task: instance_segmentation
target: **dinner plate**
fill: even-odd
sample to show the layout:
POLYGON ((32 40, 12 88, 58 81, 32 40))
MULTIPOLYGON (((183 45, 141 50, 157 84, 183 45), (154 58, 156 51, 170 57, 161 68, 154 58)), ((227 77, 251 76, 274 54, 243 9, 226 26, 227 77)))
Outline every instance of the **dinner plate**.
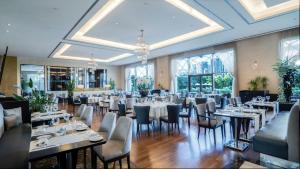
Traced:
POLYGON ((93 142, 100 141, 104 138, 103 137, 99 135, 94 135, 89 137, 89 141, 93 142))
POLYGON ((87 127, 83 126, 77 126, 76 129, 76 131, 83 131, 87 129, 87 127))

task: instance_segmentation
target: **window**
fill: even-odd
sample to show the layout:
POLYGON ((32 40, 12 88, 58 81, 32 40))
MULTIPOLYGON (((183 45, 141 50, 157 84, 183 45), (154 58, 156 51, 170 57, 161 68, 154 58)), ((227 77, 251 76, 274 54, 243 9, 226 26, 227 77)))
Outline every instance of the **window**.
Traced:
POLYGON ((154 87, 154 65, 152 64, 146 64, 148 65, 143 65, 134 67, 130 67, 125 69, 125 75, 126 87, 126 91, 137 91, 136 84, 136 79, 139 78, 145 78, 143 77, 149 78, 151 83, 150 85, 152 86, 151 89, 155 88, 154 87))
POLYGON ((293 67, 294 65, 297 67, 296 71, 295 80, 294 84, 292 88, 292 100, 300 99, 300 64, 299 66, 300 58, 299 53, 300 47, 300 43, 299 36, 293 36, 295 37, 286 38, 281 41, 281 60, 288 60, 288 64, 292 65, 293 67))
POLYGON ((31 93, 31 90, 28 84, 28 83, 30 80, 31 79, 33 83, 33 89, 36 89, 40 91, 45 91, 45 75, 44 66, 40 65, 20 65, 21 75, 21 86, 23 94, 26 94, 31 93))
POLYGON ((176 73, 175 74, 176 78, 175 83, 175 90, 178 92, 197 92, 210 93, 215 90, 218 93, 231 93, 232 91, 233 80, 233 76, 231 75, 234 64, 233 60, 234 54, 234 49, 229 50, 225 50, 214 54, 208 54, 178 59, 174 62, 173 62, 176 73))

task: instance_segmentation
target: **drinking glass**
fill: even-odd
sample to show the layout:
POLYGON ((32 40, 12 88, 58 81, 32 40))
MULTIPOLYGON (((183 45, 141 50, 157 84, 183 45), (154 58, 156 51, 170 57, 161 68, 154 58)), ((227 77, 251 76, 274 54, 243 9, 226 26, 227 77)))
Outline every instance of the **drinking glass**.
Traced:
POLYGON ((266 96, 266 101, 269 102, 270 98, 270 96, 266 96))

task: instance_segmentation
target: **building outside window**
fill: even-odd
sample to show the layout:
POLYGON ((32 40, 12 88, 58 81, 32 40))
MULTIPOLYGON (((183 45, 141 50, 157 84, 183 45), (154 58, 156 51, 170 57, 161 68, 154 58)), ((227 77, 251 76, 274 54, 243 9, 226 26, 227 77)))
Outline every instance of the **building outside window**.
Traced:
POLYGON ((210 93, 214 91, 218 93, 232 93, 233 77, 230 72, 226 67, 233 68, 234 64, 233 60, 234 54, 234 49, 226 50, 217 53, 211 54, 207 54, 196 56, 184 58, 177 59, 174 63, 176 64, 175 69, 174 68, 176 78, 175 83, 175 92, 195 92, 210 93))

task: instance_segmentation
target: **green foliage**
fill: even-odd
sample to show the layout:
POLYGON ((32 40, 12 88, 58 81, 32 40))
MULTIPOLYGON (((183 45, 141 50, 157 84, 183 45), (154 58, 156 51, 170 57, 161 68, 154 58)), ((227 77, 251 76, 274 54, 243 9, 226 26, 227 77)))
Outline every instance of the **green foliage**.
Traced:
POLYGON ((75 88, 75 81, 73 80, 69 80, 66 84, 66 88, 68 92, 68 97, 73 97, 74 92, 75 88))
POLYGON ((129 78, 131 79, 132 88, 132 92, 137 91, 146 90, 153 89, 154 81, 152 77, 137 77, 133 75, 129 78))
POLYGON ((274 66, 273 64, 273 71, 277 72, 279 79, 279 100, 282 102, 289 102, 293 93, 293 87, 297 87, 299 86, 300 78, 300 73, 299 67, 295 67, 295 66, 290 64, 290 61, 294 59, 294 57, 291 57, 293 58, 283 60, 279 60, 274 66))
POLYGON ((33 86, 33 81, 30 77, 28 84, 28 85, 32 90, 33 86))
POLYGON ((182 76, 178 76, 177 79, 177 91, 180 92, 187 92, 188 90, 188 76, 184 75, 182 76))
POLYGON ((116 84, 115 86, 115 81, 110 78, 109 82, 110 88, 111 89, 113 89, 114 91, 116 84))
POLYGON ((249 90, 254 90, 252 91, 261 90, 266 90, 268 85, 268 78, 264 76, 260 77, 262 76, 258 76, 254 79, 252 80, 248 83, 249 87, 249 90))

